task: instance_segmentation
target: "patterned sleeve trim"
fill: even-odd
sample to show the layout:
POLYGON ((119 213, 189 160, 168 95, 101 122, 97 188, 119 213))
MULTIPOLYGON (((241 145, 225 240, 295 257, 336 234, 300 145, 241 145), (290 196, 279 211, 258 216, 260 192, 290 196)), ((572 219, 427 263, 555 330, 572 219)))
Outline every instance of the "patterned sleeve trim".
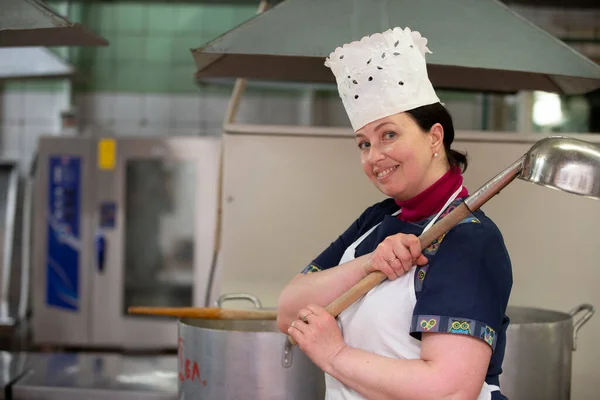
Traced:
POLYGON ((421 332, 440 332, 469 335, 478 338, 482 340, 492 347, 493 352, 495 350, 497 339, 496 331, 488 325, 480 321, 471 319, 434 315, 413 315, 410 332, 413 337, 420 339, 421 332))
POLYGON ((304 274, 308 274, 321 271, 321 268, 320 268, 313 264, 309 264, 302 272, 304 274))

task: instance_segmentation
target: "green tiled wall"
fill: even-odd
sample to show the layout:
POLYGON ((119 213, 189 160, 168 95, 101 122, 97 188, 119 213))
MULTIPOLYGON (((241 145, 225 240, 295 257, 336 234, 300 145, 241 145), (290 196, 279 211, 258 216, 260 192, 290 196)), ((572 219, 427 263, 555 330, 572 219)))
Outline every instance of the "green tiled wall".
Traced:
POLYGON ((75 3, 72 12, 72 18, 79 21, 109 41, 110 45, 106 47, 88 48, 78 48, 71 52, 73 62, 87 80, 74 85, 77 91, 87 91, 154 92, 182 93, 199 91, 193 80, 195 66, 190 50, 203 44, 252 17, 256 12, 256 5, 236 5, 224 4, 163 2, 133 3, 122 2, 100 3, 75 3))

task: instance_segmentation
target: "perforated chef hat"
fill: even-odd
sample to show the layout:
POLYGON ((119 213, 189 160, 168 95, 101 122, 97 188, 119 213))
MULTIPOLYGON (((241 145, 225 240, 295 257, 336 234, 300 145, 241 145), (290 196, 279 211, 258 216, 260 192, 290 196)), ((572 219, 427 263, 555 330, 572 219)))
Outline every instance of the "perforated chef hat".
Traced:
POLYGON ((427 47, 427 39, 422 37, 419 32, 397 27, 381 33, 376 33, 335 49, 325 61, 325 65, 330 68, 335 76, 339 93, 354 131, 375 120, 422 106, 440 102, 428 77, 425 58, 425 53, 431 53, 427 47))

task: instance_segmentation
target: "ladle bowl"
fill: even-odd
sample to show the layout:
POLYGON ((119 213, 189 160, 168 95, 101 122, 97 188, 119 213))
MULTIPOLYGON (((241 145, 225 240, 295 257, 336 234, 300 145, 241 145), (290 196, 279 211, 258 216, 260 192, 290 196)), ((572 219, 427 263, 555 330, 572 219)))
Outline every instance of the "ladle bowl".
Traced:
MULTIPOLYGON (((595 199, 600 199, 600 146, 578 139, 561 136, 552 136, 537 141, 527 152, 511 165, 468 197, 464 202, 470 212, 477 210, 491 198, 497 194, 515 178, 545 187, 595 199)), ((436 238, 446 231, 438 232, 436 238)))
POLYGON ((518 177, 523 180, 547 187, 595 199, 600 199, 600 148, 592 143, 567 137, 550 137, 536 142, 524 157, 522 169, 518 177))

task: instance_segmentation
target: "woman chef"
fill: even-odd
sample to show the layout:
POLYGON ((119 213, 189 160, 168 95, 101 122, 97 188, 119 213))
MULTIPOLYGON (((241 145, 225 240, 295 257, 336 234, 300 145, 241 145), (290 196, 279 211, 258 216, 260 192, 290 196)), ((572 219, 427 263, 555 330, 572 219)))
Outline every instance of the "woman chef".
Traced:
POLYGON ((449 212, 469 195, 461 177, 467 165, 466 156, 451 149, 454 133, 451 117, 441 104, 428 78, 425 60, 427 40, 409 29, 395 28, 337 48, 325 61, 336 77, 340 95, 356 135, 356 143, 364 172, 377 188, 389 198, 367 208, 351 225, 284 288, 279 299, 278 326, 284 333, 289 333, 311 360, 326 372, 326 399, 503 399, 499 386, 508 320, 505 313, 512 285, 511 263, 501 234, 495 224, 481 211, 475 212, 426 249, 421 249, 417 236, 449 212), (323 308, 375 269, 384 272, 388 278, 340 314, 337 321, 323 308))

